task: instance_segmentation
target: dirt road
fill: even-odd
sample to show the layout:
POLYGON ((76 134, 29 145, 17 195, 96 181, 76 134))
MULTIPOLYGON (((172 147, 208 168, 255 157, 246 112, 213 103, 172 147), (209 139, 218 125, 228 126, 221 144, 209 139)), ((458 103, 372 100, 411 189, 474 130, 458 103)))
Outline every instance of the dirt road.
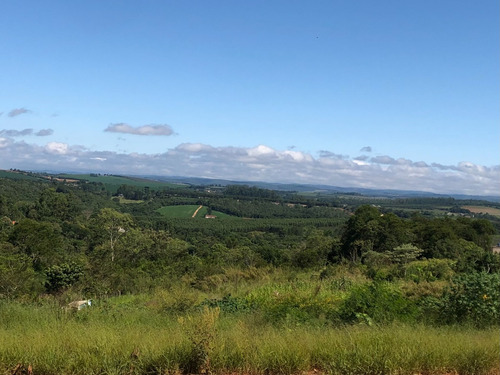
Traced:
POLYGON ((198 211, 204 206, 200 205, 193 214, 192 217, 193 218, 195 218, 198 212, 198 211))

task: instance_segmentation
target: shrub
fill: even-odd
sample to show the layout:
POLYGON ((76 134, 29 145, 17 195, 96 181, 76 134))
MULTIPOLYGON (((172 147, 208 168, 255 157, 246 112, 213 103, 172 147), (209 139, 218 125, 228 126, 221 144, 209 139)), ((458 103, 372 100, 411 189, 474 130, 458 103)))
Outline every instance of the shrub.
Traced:
POLYGON ((431 259, 427 260, 422 260, 409 263, 406 267, 405 273, 407 279, 417 282, 425 281, 448 280, 452 277, 454 273, 452 268, 455 262, 449 259, 431 259))
POLYGON ((379 282, 377 281, 372 283, 353 288, 350 294, 344 301, 340 308, 340 316, 342 320, 349 322, 373 322, 387 323, 395 320, 408 321, 414 321, 417 314, 417 309, 414 303, 404 297, 400 291, 386 282, 379 282))
POLYGON ((443 298, 442 319, 450 323, 471 323, 476 326, 480 327, 497 324, 500 324, 500 274, 490 274, 483 272, 478 273, 464 274, 455 278, 450 288, 444 294, 443 298))
POLYGON ((55 293, 65 288, 69 287, 78 281, 83 275, 83 267, 79 264, 72 262, 68 263, 64 263, 60 265, 54 265, 48 268, 45 272, 47 280, 46 279, 45 286, 49 293, 55 293))
POLYGON ((206 306, 212 308, 219 308, 222 312, 227 313, 232 313, 249 311, 252 307, 250 303, 246 299, 238 297, 234 297, 229 294, 222 298, 206 299, 201 303, 201 306, 206 306))
POLYGON ((219 307, 212 309, 205 306, 203 312, 199 315, 194 316, 190 315, 185 318, 180 317, 178 321, 182 326, 190 344, 190 349, 189 354, 184 360, 182 367, 186 373, 202 373, 209 374, 211 365, 210 360, 214 349, 216 334, 216 325, 219 317, 220 311, 219 307))

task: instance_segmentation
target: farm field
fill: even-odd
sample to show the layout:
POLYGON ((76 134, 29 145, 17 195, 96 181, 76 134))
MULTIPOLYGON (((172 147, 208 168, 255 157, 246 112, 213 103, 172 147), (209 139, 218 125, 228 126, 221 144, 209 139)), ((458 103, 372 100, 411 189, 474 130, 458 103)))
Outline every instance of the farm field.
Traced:
POLYGON ((23 173, 19 173, 5 170, 0 170, 0 178, 18 179, 39 181, 40 179, 39 177, 31 176, 23 173))
MULTIPOLYGON (((157 212, 168 218, 191 218, 199 207, 199 205, 176 205, 172 206, 165 206, 158 209, 157 212)), ((208 207, 204 206, 196 213, 196 218, 204 218, 208 211, 208 207)), ((228 218, 232 216, 216 211, 212 211, 212 215, 214 215, 218 218, 228 218)))
POLYGON ((498 208, 483 206, 463 206, 462 208, 466 209, 474 213, 478 213, 487 214, 495 216, 500 216, 500 209, 498 208))
POLYGON ((119 186, 124 185, 128 185, 142 187, 149 187, 153 189, 172 188, 179 188, 184 187, 187 185, 169 183, 138 178, 120 176, 108 175, 75 174, 61 174, 56 177, 62 178, 82 180, 93 182, 102 183, 107 186, 109 190, 114 192, 119 186))

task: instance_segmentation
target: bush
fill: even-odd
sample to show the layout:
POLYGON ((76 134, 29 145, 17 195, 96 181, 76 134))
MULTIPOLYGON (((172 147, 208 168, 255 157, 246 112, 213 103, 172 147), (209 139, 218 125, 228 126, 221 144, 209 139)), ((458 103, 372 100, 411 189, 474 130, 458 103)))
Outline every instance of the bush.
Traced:
POLYGON ((414 321, 417 314, 417 309, 415 304, 410 300, 405 298, 400 291, 386 282, 379 282, 377 281, 372 283, 353 288, 350 294, 344 301, 340 308, 340 315, 341 319, 347 322, 373 322, 387 323, 395 320, 406 321, 414 321))
POLYGON ((470 323, 478 327, 482 327, 490 325, 500 324, 500 274, 490 274, 483 272, 478 273, 464 274, 455 278, 450 288, 445 292, 442 300, 443 306, 441 311, 443 320, 449 323, 470 323))
POLYGON ((422 260, 409 263, 406 267, 405 273, 407 279, 417 282, 425 281, 430 282, 438 280, 450 280, 454 273, 452 268, 455 262, 449 259, 430 259, 428 260, 422 260))

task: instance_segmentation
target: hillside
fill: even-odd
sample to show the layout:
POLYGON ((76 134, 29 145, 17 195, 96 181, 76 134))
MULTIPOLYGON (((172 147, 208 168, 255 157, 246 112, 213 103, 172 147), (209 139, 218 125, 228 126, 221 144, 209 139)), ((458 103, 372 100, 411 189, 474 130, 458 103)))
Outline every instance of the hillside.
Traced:
POLYGON ((0 179, 0 320, 5 323, 0 329, 0 370, 6 373, 33 370, 48 374, 105 373, 200 373, 208 370, 222 374, 248 371, 259 375, 308 372, 327 373, 417 373, 442 374, 442 370, 467 374, 491 374, 498 361, 497 331, 500 318, 500 255, 491 250, 500 237, 500 221, 496 202, 419 197, 415 198, 371 197, 357 194, 315 193, 265 189, 247 185, 204 186, 198 185, 174 185, 119 176, 51 175, 8 171, 0 179), (85 301, 87 307, 80 311, 69 307, 73 301, 85 301), (78 366, 68 358, 67 349, 78 356, 78 366), (352 351, 352 337, 357 338, 356 351, 352 351), (84 337, 73 335, 76 328, 84 337), (96 352, 96 341, 103 347, 96 352))

